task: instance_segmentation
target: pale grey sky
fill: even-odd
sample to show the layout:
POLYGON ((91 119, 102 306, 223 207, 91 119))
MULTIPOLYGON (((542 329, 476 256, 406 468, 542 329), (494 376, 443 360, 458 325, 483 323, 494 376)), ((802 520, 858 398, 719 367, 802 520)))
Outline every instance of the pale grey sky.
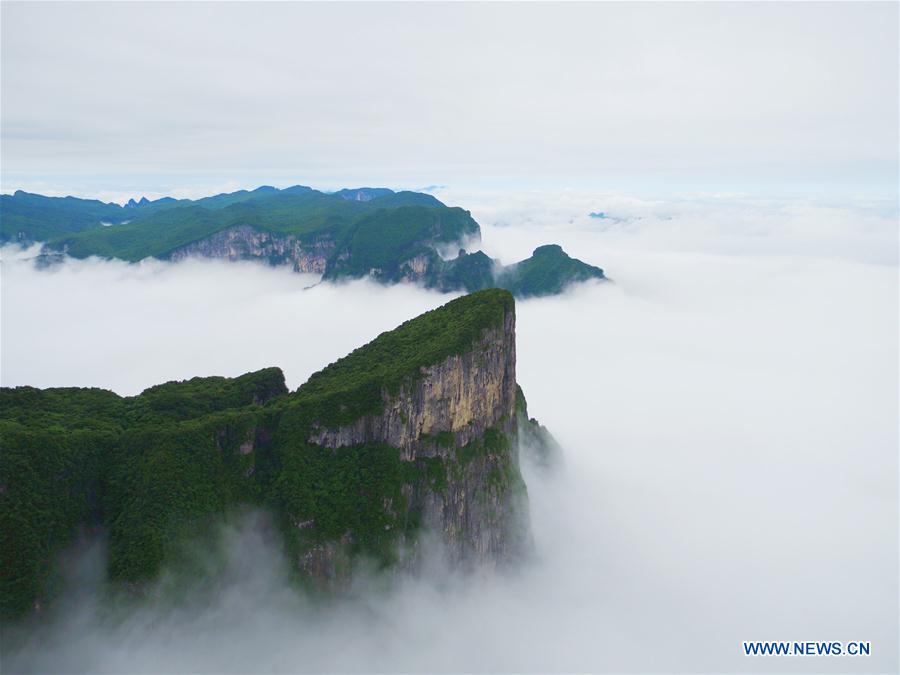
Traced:
POLYGON ((506 186, 572 185, 594 188, 896 193, 898 132, 898 3, 433 4, 167 3, 2 3, 2 187, 117 198, 133 194, 190 194, 237 186, 304 183, 325 188, 364 183, 416 188, 431 184, 506 186))

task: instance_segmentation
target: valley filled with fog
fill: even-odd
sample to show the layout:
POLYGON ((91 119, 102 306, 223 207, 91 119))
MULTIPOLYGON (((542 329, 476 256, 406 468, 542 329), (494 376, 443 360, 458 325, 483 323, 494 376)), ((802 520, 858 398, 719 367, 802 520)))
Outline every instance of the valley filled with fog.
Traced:
MULTIPOLYGON (((510 573, 461 577, 438 567, 388 586, 378 579, 360 579, 350 596, 323 604, 288 589, 287 572, 259 512, 222 527, 231 556, 213 591, 192 593, 174 605, 152 601, 126 608, 88 591, 102 581, 102 538, 66 558, 71 590, 40 624, 11 631, 3 670, 41 672, 110 672, 389 671, 416 672, 753 671, 863 672, 896 670, 898 663, 898 497, 897 210, 892 200, 847 200, 839 204, 716 194, 654 199, 577 191, 490 193, 449 188, 434 192, 442 201, 469 209, 482 228, 487 253, 510 264, 544 243, 559 243, 573 256, 602 267, 613 282, 578 285, 560 296, 517 301, 517 372, 532 414, 548 427, 564 448, 563 466, 550 476, 525 464, 535 543, 535 560, 510 573), (755 660, 742 656, 741 640, 871 640, 869 659, 755 660)), ((2 251, 2 386, 98 386, 129 396, 164 381, 211 374, 233 376, 268 366, 280 366, 293 390, 313 373, 381 333, 454 297, 406 285, 386 287, 365 281, 315 285, 318 278, 260 264, 211 261, 122 263, 89 259, 36 269, 29 251, 5 246, 2 251)))

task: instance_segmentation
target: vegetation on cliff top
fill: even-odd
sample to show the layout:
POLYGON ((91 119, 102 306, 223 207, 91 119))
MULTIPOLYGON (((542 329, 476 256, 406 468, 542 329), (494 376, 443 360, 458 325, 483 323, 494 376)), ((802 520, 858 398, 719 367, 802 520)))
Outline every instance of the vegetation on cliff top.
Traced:
POLYGON ((0 614, 9 615, 23 612, 50 580, 53 558, 71 540, 76 524, 104 523, 110 527, 111 571, 114 578, 135 579, 151 577, 161 560, 175 525, 217 510, 241 491, 236 488, 244 468, 240 453, 222 454, 232 436, 231 451, 247 438, 234 430, 239 421, 255 420, 263 409, 258 405, 287 392, 280 369, 272 368, 231 379, 216 376, 154 386, 138 396, 125 398, 101 389, 64 388, 41 390, 30 387, 0 388, 0 544, 0 614))
POLYGON ((260 405, 287 392, 282 371, 278 368, 272 367, 233 378, 217 377, 197 377, 181 382, 171 382, 151 387, 143 391, 139 396, 128 399, 127 414, 130 423, 181 421, 196 418, 216 412, 255 404, 260 405))
MULTIPOLYGON (((298 193, 273 193, 264 198, 247 199, 215 208, 196 203, 169 208, 113 227, 96 227, 47 241, 50 248, 66 250, 73 257, 86 257, 91 255, 135 261, 148 257, 165 257, 180 247, 203 240, 218 232, 237 226, 250 226, 258 230, 281 235, 290 235, 301 241, 323 237, 338 241, 344 240, 363 224, 366 216, 383 212, 387 214, 402 213, 404 208, 411 208, 422 218, 428 218, 432 210, 450 211, 442 203, 406 206, 404 201, 417 202, 401 193, 362 202, 351 201, 316 191, 298 193)), ((394 233, 385 231, 382 246, 403 246, 403 240, 394 241, 394 233)), ((468 229, 477 229, 477 225, 469 218, 468 229)), ((383 222, 392 222, 392 217, 383 215, 383 222)))
POLYGON ((339 254, 331 261, 325 275, 326 280, 347 276, 358 277, 370 274, 377 280, 394 281, 403 277, 403 264, 420 256, 428 256, 434 253, 434 246, 458 242, 468 237, 480 235, 478 226, 467 212, 459 208, 431 208, 419 206, 402 206, 392 209, 381 209, 360 219, 338 247, 339 254))
POLYGON ((497 277, 497 285, 509 290, 518 297, 542 296, 558 294, 571 284, 592 279, 604 280, 604 270, 570 257, 557 245, 546 245, 536 248, 530 258, 505 268, 497 277))
POLYGON ((470 349, 487 329, 501 327, 505 317, 515 311, 513 296, 508 291, 497 289, 488 289, 461 297, 404 323, 396 329, 381 334, 374 340, 311 376, 285 404, 302 409, 304 420, 315 420, 326 426, 336 426, 350 422, 366 414, 379 412, 383 403, 380 391, 396 392, 405 380, 421 378, 421 368, 439 363, 449 356, 462 353, 470 349))

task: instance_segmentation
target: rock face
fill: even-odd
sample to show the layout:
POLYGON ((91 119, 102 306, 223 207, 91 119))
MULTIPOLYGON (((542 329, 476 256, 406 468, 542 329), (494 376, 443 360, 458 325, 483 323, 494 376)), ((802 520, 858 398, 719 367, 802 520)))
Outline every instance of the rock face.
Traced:
MULTIPOLYGON (((418 509, 424 531, 436 534, 445 562, 453 569, 508 565, 529 552, 531 544, 527 493, 519 472, 517 445, 508 435, 496 449, 473 458, 466 463, 449 461, 443 489, 435 489, 434 483, 427 480, 416 481, 410 492, 411 509, 418 509)), ((414 548, 413 565, 419 562, 414 548)))
POLYGON ((296 272, 323 274, 326 280, 368 277, 384 283, 413 283, 447 292, 463 289, 470 291, 493 287, 505 288, 518 297, 526 297, 558 294, 571 284, 593 280, 606 281, 603 270, 570 257, 557 245, 548 245, 537 248, 530 258, 505 267, 479 251, 470 255, 463 250, 456 259, 442 260, 431 238, 425 236, 407 255, 402 253, 378 266, 365 267, 348 271, 354 258, 350 248, 345 245, 340 250, 330 234, 322 234, 310 241, 303 241, 292 235, 282 235, 257 229, 248 225, 239 225, 216 233, 207 238, 177 248, 162 257, 176 262, 191 257, 222 258, 230 260, 263 260, 272 265, 291 265, 296 272))
POLYGON ((335 246, 334 240, 329 236, 324 236, 309 242, 304 242, 292 235, 281 235, 257 229, 248 225, 238 225, 218 232, 207 238, 182 246, 169 253, 164 257, 172 261, 178 261, 192 257, 223 258, 231 261, 242 260, 264 260, 273 265, 291 264, 296 272, 323 274, 325 270, 327 261, 335 246))
POLYGON ((515 315, 508 312, 501 327, 484 329, 480 340, 464 354, 451 356, 438 364, 422 368, 422 378, 409 385, 404 385, 395 396, 383 391, 384 409, 380 414, 363 417, 352 424, 335 428, 318 428, 308 441, 330 448, 370 442, 386 443, 401 450, 401 460, 412 461, 420 457, 447 456, 449 437, 441 444, 436 440, 439 434, 452 434, 452 447, 461 447, 482 437, 488 428, 495 427, 508 434, 514 431, 516 396, 515 358, 515 315))

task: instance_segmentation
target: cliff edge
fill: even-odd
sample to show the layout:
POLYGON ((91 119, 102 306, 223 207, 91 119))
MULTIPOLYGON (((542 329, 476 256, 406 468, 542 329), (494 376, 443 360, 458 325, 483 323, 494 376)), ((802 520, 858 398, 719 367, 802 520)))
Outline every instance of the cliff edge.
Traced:
MULTIPOLYGON (((509 292, 495 289, 464 296, 398 327, 311 377, 286 404, 294 408, 283 417, 295 446, 308 455, 366 454, 388 446, 399 480, 366 505, 384 515, 380 529, 332 530, 330 538, 313 531, 323 514, 313 503, 295 510, 289 503, 283 510, 296 523, 303 523, 295 538, 299 550, 312 550, 300 563, 336 575, 340 572, 332 543, 336 539, 356 550, 361 539, 369 539, 369 551, 406 566, 416 564, 419 534, 427 532, 440 544, 447 560, 455 566, 503 564, 524 553, 529 543, 527 493, 518 468, 515 358, 515 305, 509 292)), ((300 471, 289 474, 288 503, 309 490, 300 471)))

